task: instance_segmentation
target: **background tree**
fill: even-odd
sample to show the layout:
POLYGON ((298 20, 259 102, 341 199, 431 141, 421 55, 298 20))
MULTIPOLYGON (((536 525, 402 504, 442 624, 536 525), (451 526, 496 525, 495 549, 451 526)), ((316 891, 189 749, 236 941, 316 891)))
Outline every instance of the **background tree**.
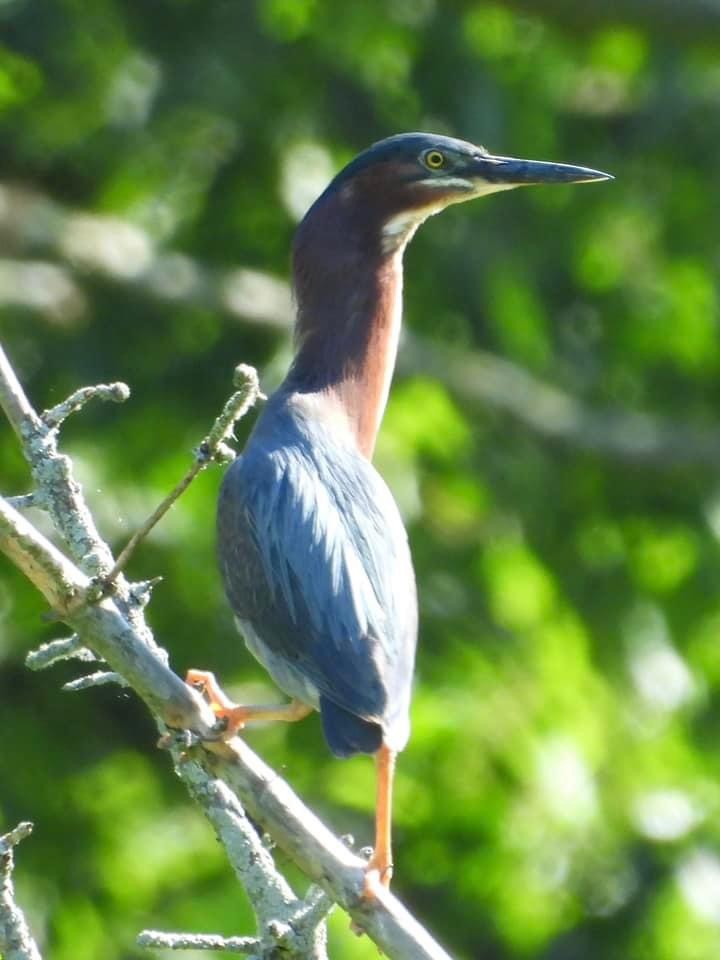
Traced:
MULTIPOLYGON (((188 453, 219 409, 236 361, 258 364, 266 390, 277 382, 288 359, 287 251, 296 220, 336 168, 367 143, 398 130, 429 129, 474 139, 499 152, 589 164, 619 176, 603 188, 520 191, 440 217, 415 239, 406 260, 406 344, 377 455, 409 523, 423 608, 413 739, 399 770, 396 890, 458 957, 705 960, 720 948, 720 889, 717 691, 720 680, 720 527, 716 262, 720 16, 706 3, 479 3, 424 0, 266 0, 257 3, 10 0, 0 11, 0 319, 2 338, 36 403, 50 406, 81 384, 126 379, 134 396, 125 408, 92 407, 63 434, 104 532, 117 548, 184 471, 188 453)), ((241 932, 250 919, 210 831, 155 754, 153 726, 134 699, 109 687, 70 697, 58 688, 75 670, 28 674, 23 655, 58 629, 41 621, 37 595, 3 562, 0 586, 0 833, 24 818, 37 823, 14 879, 38 938, 55 960, 140 957, 134 934, 144 926, 241 932)), ((157 636, 167 639, 175 665, 213 667, 238 697, 271 698, 268 680, 243 652, 221 593, 212 555, 216 475, 204 475, 132 561, 133 578, 164 576, 150 611, 157 636)), ((366 843, 371 837, 372 764, 363 758, 340 764, 327 755, 316 719, 250 731, 247 738, 336 829, 366 843)), ((25 469, 10 432, 0 431, 1 491, 24 493, 25 469)), ((338 916, 331 919, 331 957, 358 960, 376 955, 338 916)))

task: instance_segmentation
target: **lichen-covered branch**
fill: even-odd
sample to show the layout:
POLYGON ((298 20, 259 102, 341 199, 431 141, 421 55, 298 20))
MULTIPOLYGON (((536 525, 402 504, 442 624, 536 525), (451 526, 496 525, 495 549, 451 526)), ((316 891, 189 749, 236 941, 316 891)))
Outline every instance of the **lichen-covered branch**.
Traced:
POLYGON ((163 725, 179 731, 193 730, 203 742, 190 748, 185 735, 180 734, 173 750, 177 770, 223 840, 235 869, 258 899, 253 900, 259 922, 258 940, 264 947, 271 943, 290 957, 319 960, 324 956, 323 934, 319 926, 329 903, 314 891, 300 901, 267 862, 259 866, 266 871, 261 893, 257 875, 243 867, 244 845, 253 839, 246 831, 244 807, 309 878, 320 886, 330 900, 343 906, 391 960, 450 960, 445 952, 389 892, 381 891, 372 904, 362 898, 365 862, 344 846, 267 766, 238 738, 227 744, 217 738, 212 711, 168 666, 167 655, 156 646, 143 614, 149 594, 148 584, 116 583, 111 594, 88 603, 99 565, 101 577, 112 569, 111 558, 90 517, 79 486, 73 481, 70 462, 58 452, 55 434, 32 409, 7 362, 0 363, 0 401, 17 432, 34 475, 38 496, 56 523, 64 510, 61 532, 77 531, 68 544, 70 558, 55 547, 17 510, 0 497, 0 548, 35 584, 55 612, 77 635, 81 646, 89 649, 132 687, 163 725), (101 559, 101 564, 84 562, 88 555, 101 559))
POLYGON ((260 957, 270 953, 272 947, 282 948, 288 960, 326 960, 326 932, 323 920, 334 904, 326 895, 314 896, 309 903, 298 898, 283 877, 275 868, 271 854, 250 822, 236 796, 221 779, 209 779, 202 764, 188 758, 186 753, 175 751, 176 769, 192 796, 201 806, 212 823, 234 869, 243 885, 254 908, 260 934, 257 953, 260 957))
POLYGON ((218 935, 173 933, 150 930, 146 930, 138 935, 137 942, 139 946, 155 949, 186 950, 209 950, 221 952, 236 953, 248 955, 260 949, 260 942, 257 938, 241 937, 230 937, 226 938, 218 935))
POLYGON ((62 402, 43 412, 42 419, 49 428, 58 428, 71 414, 80 410, 91 400, 96 399, 106 402, 123 403, 130 397, 129 387, 120 381, 110 384, 99 384, 92 386, 79 388, 62 402))
POLYGON ((42 593, 51 607, 82 639, 84 645, 89 647, 123 677, 160 718, 170 726, 181 728, 192 726, 208 734, 215 720, 209 710, 205 710, 200 698, 166 667, 162 659, 147 643, 144 635, 124 615, 114 598, 107 597, 94 604, 73 604, 76 597, 85 595, 91 581, 25 518, 0 497, 0 548, 42 593))
POLYGON ((112 555, 108 546, 101 538, 83 498, 81 488, 73 475, 69 458, 59 453, 57 447, 57 427, 49 425, 35 412, 27 398, 1 345, 0 346, 0 405, 21 442, 22 451, 29 464, 36 486, 35 503, 47 510, 57 530, 61 534, 71 556, 83 572, 90 576, 102 576, 112 568, 112 555))
POLYGON ((24 663, 30 670, 42 670, 62 660, 74 659, 86 662, 97 661, 97 657, 83 645, 76 633, 69 637, 57 639, 41 645, 38 649, 29 652, 24 663))
POLYGON ((6 960, 43 960, 22 912, 16 902, 12 874, 14 866, 14 847, 32 832, 32 823, 23 822, 0 838, 0 955, 6 960))

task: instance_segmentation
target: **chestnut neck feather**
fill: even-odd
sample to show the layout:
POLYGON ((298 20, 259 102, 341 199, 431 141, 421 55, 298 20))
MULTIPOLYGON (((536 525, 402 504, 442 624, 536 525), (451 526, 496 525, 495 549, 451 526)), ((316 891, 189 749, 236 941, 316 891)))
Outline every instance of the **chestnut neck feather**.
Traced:
POLYGON ((402 252, 404 244, 399 238, 393 250, 383 249, 382 218, 371 202, 364 202, 363 195, 350 184, 325 194, 310 211, 297 231, 293 253, 294 290, 297 304, 296 355, 284 386, 293 392, 323 394, 329 403, 340 406, 359 450, 370 459, 383 414, 396 357, 402 305, 402 252))

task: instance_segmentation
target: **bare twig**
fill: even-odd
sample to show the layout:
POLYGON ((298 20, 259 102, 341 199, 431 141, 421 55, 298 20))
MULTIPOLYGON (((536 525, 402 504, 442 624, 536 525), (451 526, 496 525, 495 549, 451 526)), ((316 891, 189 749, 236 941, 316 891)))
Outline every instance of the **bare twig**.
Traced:
POLYGON ((86 662, 98 661, 95 654, 83 646, 78 635, 74 633, 71 637, 54 640, 44 644, 27 654, 25 664, 29 669, 37 671, 47 668, 61 660, 74 659, 86 662))
POLYGON ((259 949, 261 943, 257 938, 235 937, 226 938, 218 935, 202 934, 170 933, 151 930, 145 930, 138 935, 137 942, 139 946, 158 949, 183 950, 209 950, 233 953, 249 954, 259 949))
POLYGON ((128 686, 127 681, 118 673, 111 671, 98 671, 94 673, 82 676, 74 680, 64 683, 61 689, 66 692, 77 692, 96 687, 111 684, 117 684, 124 687, 128 686))
POLYGON ((65 400, 42 413, 41 417, 48 427, 53 428, 59 427, 69 415, 80 410, 87 403, 93 399, 118 403, 126 402, 130 395, 130 390, 126 383, 120 382, 109 384, 101 384, 80 388, 74 392, 65 400))
POLYGON ((334 909, 334 904, 326 892, 316 884, 312 884, 308 889, 304 898, 299 908, 290 921, 293 928, 298 929, 303 926, 312 929, 334 909))
POLYGON ((10 423, 23 445, 25 440, 24 429, 27 424, 36 428, 40 428, 41 422, 28 400, 3 349, 0 344, 0 383, 3 387, 0 391, 0 402, 10 423))
POLYGON ((22 822, 8 833, 0 837, 0 955, 7 960, 41 960, 41 956, 22 912, 15 902, 15 895, 12 874, 14 866, 13 848, 32 832, 32 823, 22 822))
POLYGON ((105 583, 110 584, 125 567, 135 549, 189 486, 196 476, 211 462, 231 460, 235 453, 224 443, 232 433, 236 422, 241 419, 262 395, 259 388, 257 373, 252 367, 242 364, 236 367, 234 381, 238 389, 225 404, 223 409, 215 421, 209 433, 201 443, 195 455, 195 461, 187 473, 131 538, 118 557, 112 569, 105 578, 105 583))
POLYGON ((12 852, 13 848, 32 833, 33 825, 30 821, 23 821, 10 831, 4 835, 0 836, 0 856, 4 856, 12 852))
POLYGON ((37 502, 48 510, 55 526, 62 536, 72 557, 81 569, 90 576, 105 575, 112 567, 112 555, 109 548, 101 538, 82 496, 81 488, 73 476, 69 459, 57 452, 57 431, 49 426, 36 414, 25 394, 0 344, 0 404, 20 440, 23 452, 29 463, 37 488, 37 502))

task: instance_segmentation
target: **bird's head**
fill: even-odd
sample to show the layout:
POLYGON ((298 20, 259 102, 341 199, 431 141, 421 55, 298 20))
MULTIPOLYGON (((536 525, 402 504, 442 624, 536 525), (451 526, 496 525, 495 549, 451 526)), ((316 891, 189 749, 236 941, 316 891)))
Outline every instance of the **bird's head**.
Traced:
POLYGON ((485 148, 454 138, 424 133, 405 133, 380 141, 361 153, 336 176, 323 195, 361 209, 381 228, 384 248, 389 251, 405 244, 419 224, 428 217, 450 205, 495 192, 532 184, 555 183, 573 183, 612 179, 609 174, 583 167, 550 162, 525 160, 491 155, 485 148))

